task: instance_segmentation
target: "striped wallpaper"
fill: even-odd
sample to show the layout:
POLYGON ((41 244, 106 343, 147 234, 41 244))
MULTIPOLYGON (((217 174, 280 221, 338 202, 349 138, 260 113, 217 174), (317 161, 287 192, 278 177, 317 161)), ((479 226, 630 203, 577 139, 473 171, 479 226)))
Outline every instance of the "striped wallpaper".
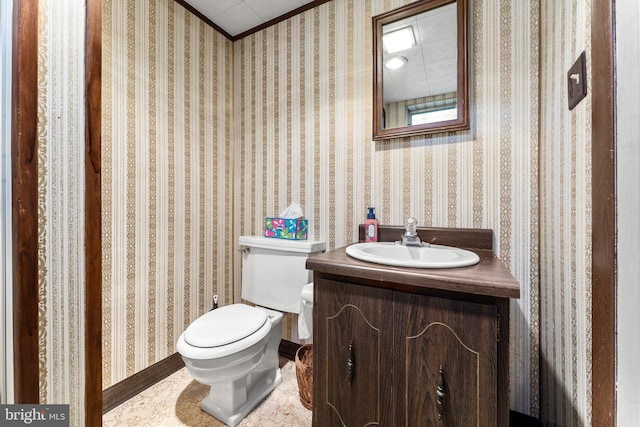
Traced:
POLYGON ((590 42, 591 0, 575 0, 564 2, 545 0, 541 2, 541 61, 540 98, 546 100, 540 116, 540 274, 541 396, 541 416, 546 425, 578 426, 591 425, 591 322, 591 173, 591 98, 589 94, 573 111, 568 111, 566 91, 566 73, 582 51, 586 51, 587 69, 591 68, 590 42))
MULTIPOLYGON (((547 425, 591 425, 590 298, 590 96, 569 113, 563 84, 566 70, 583 49, 590 56, 590 0, 553 1, 477 0, 471 1, 471 130, 378 142, 371 141, 371 17, 401 5, 401 0, 333 0, 232 44, 171 0, 103 0, 103 387, 109 387, 175 352, 175 339, 193 319, 208 308, 215 292, 223 305, 240 300, 240 262, 234 255, 239 234, 261 234, 263 217, 277 213, 292 202, 301 203, 310 222, 311 238, 325 240, 331 249, 354 241, 368 205, 375 206, 381 224, 400 224, 411 214, 423 225, 493 228, 496 251, 521 284, 521 299, 512 303, 511 354, 511 408, 541 416, 547 425)), ((84 2, 40 0, 39 56, 40 288, 41 402, 71 403, 73 425, 81 425, 84 383, 82 314, 84 305, 82 182, 84 2)), ((295 340, 295 316, 287 316, 285 337, 295 340)))
MULTIPOLYGON (((276 214, 293 201, 301 204, 310 223, 311 238, 325 240, 330 249, 357 241, 357 225, 365 220, 366 206, 375 206, 380 223, 401 225, 408 216, 415 216, 421 225, 449 227, 481 227, 494 229, 497 252, 522 285, 522 298, 512 304, 511 406, 523 412, 538 412, 538 195, 537 191, 538 147, 538 2, 476 0, 472 7, 472 27, 471 131, 375 142, 371 141, 372 93, 372 16, 400 6, 403 2, 378 1, 334 0, 234 43, 236 197, 237 235, 261 233, 262 218, 276 214)), ((235 260, 236 299, 240 288, 240 262, 235 260)), ((284 325, 294 337, 294 321, 284 325)))
POLYGON ((105 0, 103 4, 103 314, 103 388, 108 387, 173 354, 178 336, 196 318, 211 308, 213 295, 218 293, 221 305, 232 301, 232 184, 233 180, 232 135, 232 43, 172 0, 145 1, 127 0, 105 0))
POLYGON ((85 293, 84 236, 84 87, 85 1, 54 2, 49 0, 39 0, 38 5, 38 161, 38 242, 39 314, 40 403, 70 404, 70 425, 82 425, 84 417, 84 297, 85 293))

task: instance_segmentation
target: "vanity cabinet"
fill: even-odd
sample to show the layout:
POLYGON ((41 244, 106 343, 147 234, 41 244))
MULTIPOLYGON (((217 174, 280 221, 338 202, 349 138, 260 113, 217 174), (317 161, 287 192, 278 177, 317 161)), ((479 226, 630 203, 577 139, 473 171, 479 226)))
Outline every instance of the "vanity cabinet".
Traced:
POLYGON ((451 426, 497 426, 497 333, 498 315, 496 306, 456 300, 394 292, 394 367, 395 412, 393 425, 406 426, 440 425, 451 426))
POLYGON ((508 355, 509 299, 520 295, 518 284, 491 251, 478 249, 481 260, 477 266, 455 269, 423 270, 381 266, 351 259, 342 248, 309 259, 306 266, 314 271, 314 394, 313 425, 325 427, 400 426, 508 426, 508 355))
POLYGON ((385 327, 392 314, 391 291, 366 287, 325 279, 314 289, 321 293, 314 297, 314 310, 318 310, 319 325, 315 323, 316 315, 314 311, 314 426, 347 426, 390 425, 392 418, 387 409, 392 399, 392 328, 385 327), (319 298, 322 302, 316 305, 315 301, 319 298))

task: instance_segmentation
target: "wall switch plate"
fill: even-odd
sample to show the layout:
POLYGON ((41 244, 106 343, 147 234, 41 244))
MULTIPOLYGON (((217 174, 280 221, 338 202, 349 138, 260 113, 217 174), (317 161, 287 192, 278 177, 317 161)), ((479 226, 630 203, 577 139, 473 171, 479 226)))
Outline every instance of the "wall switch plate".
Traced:
POLYGON ((570 111, 587 95, 586 55, 584 50, 579 57, 569 70, 567 74, 568 96, 568 105, 570 111))

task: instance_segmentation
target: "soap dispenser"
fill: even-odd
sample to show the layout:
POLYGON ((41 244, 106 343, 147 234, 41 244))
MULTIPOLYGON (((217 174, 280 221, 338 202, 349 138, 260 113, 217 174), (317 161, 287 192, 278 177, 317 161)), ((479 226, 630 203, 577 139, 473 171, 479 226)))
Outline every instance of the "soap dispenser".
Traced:
POLYGON ((378 222, 375 216, 373 207, 368 207, 369 212, 368 212, 366 221, 365 222, 365 242, 377 242, 378 238, 378 222))

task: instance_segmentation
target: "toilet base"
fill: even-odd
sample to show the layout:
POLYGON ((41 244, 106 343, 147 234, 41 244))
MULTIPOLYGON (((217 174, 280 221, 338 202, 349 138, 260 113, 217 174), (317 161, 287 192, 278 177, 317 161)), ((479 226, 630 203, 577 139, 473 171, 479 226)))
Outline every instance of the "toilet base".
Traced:
POLYGON ((210 414, 230 427, 234 427, 243 419, 268 395, 282 382, 281 371, 277 368, 273 371, 268 373, 258 380, 248 392, 245 403, 233 411, 228 410, 217 402, 213 391, 201 401, 201 409, 210 414))

